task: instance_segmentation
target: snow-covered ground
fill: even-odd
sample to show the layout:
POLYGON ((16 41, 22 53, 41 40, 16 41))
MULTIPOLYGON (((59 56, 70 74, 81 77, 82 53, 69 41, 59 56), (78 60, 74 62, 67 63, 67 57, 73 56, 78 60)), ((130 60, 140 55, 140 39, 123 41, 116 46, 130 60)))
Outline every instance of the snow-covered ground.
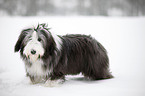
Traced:
POLYGON ((135 18, 126 18, 128 17, 121 18, 113 17, 115 18, 109 17, 52 17, 0 17, 0 96, 59 96, 145 96, 145 17, 135 18), (86 34, 91 35, 103 44, 108 51, 108 53, 110 60, 110 68, 115 78, 106 80, 92 81, 85 80, 82 75, 72 76, 67 76, 67 81, 59 87, 45 87, 40 84, 34 85, 30 84, 29 79, 25 75, 24 63, 22 61, 18 53, 14 53, 14 46, 16 42, 21 30, 30 26, 35 25, 39 23, 45 23, 45 22, 49 24, 47 25, 53 29, 50 30, 60 35, 67 34, 86 34))

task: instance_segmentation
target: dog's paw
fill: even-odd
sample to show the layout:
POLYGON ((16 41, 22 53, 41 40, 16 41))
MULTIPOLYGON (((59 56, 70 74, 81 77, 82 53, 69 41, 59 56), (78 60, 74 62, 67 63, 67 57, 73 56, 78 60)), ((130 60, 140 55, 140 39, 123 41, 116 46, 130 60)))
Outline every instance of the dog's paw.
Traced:
POLYGON ((49 79, 45 82, 44 86, 47 87, 58 87, 65 81, 61 79, 55 80, 49 80, 49 79))

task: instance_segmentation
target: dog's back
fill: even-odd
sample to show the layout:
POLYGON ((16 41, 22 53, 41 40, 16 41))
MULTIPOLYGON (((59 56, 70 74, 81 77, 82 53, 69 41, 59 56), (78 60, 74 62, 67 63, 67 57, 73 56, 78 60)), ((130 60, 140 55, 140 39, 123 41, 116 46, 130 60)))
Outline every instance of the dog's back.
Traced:
POLYGON ((106 50, 105 49, 101 44, 90 36, 84 35, 75 35, 71 34, 73 35, 68 35, 62 36, 62 42, 63 40, 62 49, 62 55, 64 55, 65 56, 61 56, 60 62, 62 67, 59 66, 57 70, 59 70, 64 74, 77 74, 81 72, 86 76, 92 79, 101 79, 112 78, 112 76, 109 71, 109 61, 106 50), (62 69, 59 69, 60 68, 62 69), (63 69, 64 68, 66 69, 63 69))

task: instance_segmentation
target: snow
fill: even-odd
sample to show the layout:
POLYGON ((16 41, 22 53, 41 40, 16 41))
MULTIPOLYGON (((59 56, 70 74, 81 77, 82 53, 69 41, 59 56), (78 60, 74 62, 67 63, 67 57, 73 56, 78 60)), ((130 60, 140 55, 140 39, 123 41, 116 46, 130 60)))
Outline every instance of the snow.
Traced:
POLYGON ((125 17, 68 17, 0 17, 0 76, 0 96, 59 96, 101 96, 145 96, 145 74, 144 76, 145 70, 145 38, 145 17, 131 17, 133 18, 125 17), (30 26, 35 25, 39 23, 44 23, 46 22, 53 32, 60 35, 69 34, 84 34, 91 35, 103 44, 108 51, 108 53, 110 60, 110 69, 115 78, 106 80, 91 81, 85 80, 81 74, 74 76, 67 76, 66 79, 67 79, 65 83, 59 86, 55 87, 45 87, 41 84, 32 85, 29 80, 25 75, 24 63, 20 58, 19 54, 14 52, 14 47, 21 30, 30 26))

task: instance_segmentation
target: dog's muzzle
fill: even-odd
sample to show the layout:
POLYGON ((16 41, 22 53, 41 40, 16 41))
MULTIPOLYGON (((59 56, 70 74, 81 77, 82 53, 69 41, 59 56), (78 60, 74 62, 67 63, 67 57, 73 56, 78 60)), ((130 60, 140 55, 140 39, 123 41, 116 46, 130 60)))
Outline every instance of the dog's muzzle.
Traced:
POLYGON ((41 55, 38 53, 40 52, 38 52, 34 49, 33 49, 29 52, 30 53, 25 56, 32 62, 34 62, 38 60, 39 58, 40 60, 41 55))
POLYGON ((37 54, 36 53, 36 52, 33 48, 31 51, 32 56, 33 55, 37 54))

